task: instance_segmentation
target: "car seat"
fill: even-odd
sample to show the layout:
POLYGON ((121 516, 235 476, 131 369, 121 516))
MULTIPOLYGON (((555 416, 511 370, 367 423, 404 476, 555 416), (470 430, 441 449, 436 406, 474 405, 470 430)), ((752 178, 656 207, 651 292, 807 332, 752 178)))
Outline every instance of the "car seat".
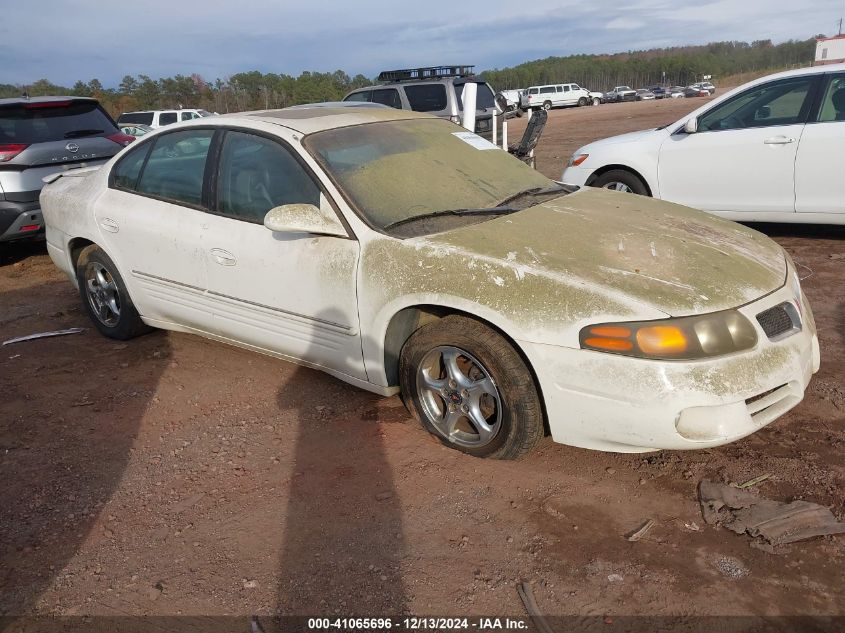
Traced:
POLYGON ((831 101, 836 111, 835 121, 845 121, 845 88, 839 88, 832 94, 831 101))

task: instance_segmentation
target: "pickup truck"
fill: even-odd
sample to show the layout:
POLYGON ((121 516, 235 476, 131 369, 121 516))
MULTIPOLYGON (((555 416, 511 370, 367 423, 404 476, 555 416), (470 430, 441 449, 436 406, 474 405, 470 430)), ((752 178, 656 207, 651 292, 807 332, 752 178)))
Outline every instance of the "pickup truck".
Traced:
POLYGON ((610 91, 604 94, 604 98, 606 102, 611 102, 632 101, 636 100, 637 92, 628 86, 617 86, 610 91))

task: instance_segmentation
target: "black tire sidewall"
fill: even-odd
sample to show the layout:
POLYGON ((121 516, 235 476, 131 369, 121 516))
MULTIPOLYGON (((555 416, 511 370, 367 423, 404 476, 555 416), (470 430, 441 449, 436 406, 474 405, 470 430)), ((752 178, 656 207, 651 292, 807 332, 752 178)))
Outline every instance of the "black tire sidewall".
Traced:
POLYGON ((512 459, 520 457, 531 449, 543 435, 543 416, 539 396, 531 373, 516 350, 495 331, 481 323, 463 316, 449 316, 439 321, 420 328, 407 340, 400 357, 400 384, 406 405, 422 426, 445 445, 473 456, 512 459), (428 352, 437 346, 454 346, 469 352, 484 366, 496 385, 502 405, 502 419, 499 431, 491 443, 479 448, 466 447, 452 443, 440 434, 428 420, 420 401, 416 380, 416 369, 428 352))
POLYGON ((150 329, 142 321, 128 293, 125 283, 116 266, 109 256, 99 246, 89 246, 79 256, 76 266, 76 274, 80 295, 87 314, 99 332, 109 338, 124 340, 132 338, 150 329), (88 296, 85 274, 86 269, 89 263, 99 263, 108 271, 117 287, 120 299, 120 316, 117 324, 111 327, 101 322, 94 311, 88 296))
POLYGON ((549 111, 551 108, 552 107, 551 102, 550 102, 547 101, 542 104, 542 108, 547 111, 549 111))

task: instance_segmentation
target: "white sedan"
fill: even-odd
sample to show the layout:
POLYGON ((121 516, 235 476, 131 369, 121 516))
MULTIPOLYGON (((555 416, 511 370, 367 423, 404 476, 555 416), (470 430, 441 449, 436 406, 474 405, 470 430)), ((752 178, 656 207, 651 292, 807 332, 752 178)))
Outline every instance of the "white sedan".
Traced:
POLYGON ((50 256, 78 287, 88 315, 103 335, 125 340, 155 327, 193 333, 313 367, 381 395, 401 393, 412 412, 445 444, 477 456, 515 458, 529 451, 549 429, 554 441, 590 448, 617 451, 705 448, 752 434, 797 404, 820 360, 812 314, 789 258, 779 246, 760 233, 704 213, 662 202, 595 189, 574 190, 555 183, 481 138, 449 122, 426 115, 394 109, 316 107, 213 117, 157 131, 144 136, 99 170, 61 172, 41 193, 50 256))
POLYGON ((845 64, 812 67, 768 76, 744 85, 712 101, 678 121, 664 127, 604 139, 579 148, 572 157, 561 179, 568 184, 596 186, 647 195, 687 205, 735 220, 845 224, 845 180, 842 176, 842 148, 845 143, 845 64))

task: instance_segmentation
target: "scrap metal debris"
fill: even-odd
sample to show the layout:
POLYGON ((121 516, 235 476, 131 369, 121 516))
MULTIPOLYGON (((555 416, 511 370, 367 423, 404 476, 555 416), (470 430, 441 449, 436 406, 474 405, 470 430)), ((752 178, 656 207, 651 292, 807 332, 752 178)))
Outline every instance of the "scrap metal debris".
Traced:
POLYGON ((69 329, 54 331, 44 332, 8 339, 2 343, 3 346, 16 343, 44 338, 60 336, 72 334, 77 334, 85 331, 85 328, 74 327, 69 329))
POLYGON ((518 593, 524 605, 536 628, 542 633, 554 633, 540 611, 535 599, 529 583, 525 582, 521 582, 517 586, 518 593))
POLYGON ((749 488, 768 479, 772 475, 768 474, 764 474, 737 485, 736 487, 742 489, 749 488))
POLYGON ((656 524, 653 519, 649 519, 640 527, 632 533, 627 536, 627 540, 631 542, 636 542, 643 538, 648 531, 656 524))
POLYGON ((845 523, 837 521, 827 507, 801 500, 785 503, 760 497, 751 492, 735 487, 702 479, 699 485, 699 499, 704 520, 709 524, 720 524, 739 534, 747 533, 753 537, 761 537, 773 545, 786 544, 819 536, 845 533, 845 523))

